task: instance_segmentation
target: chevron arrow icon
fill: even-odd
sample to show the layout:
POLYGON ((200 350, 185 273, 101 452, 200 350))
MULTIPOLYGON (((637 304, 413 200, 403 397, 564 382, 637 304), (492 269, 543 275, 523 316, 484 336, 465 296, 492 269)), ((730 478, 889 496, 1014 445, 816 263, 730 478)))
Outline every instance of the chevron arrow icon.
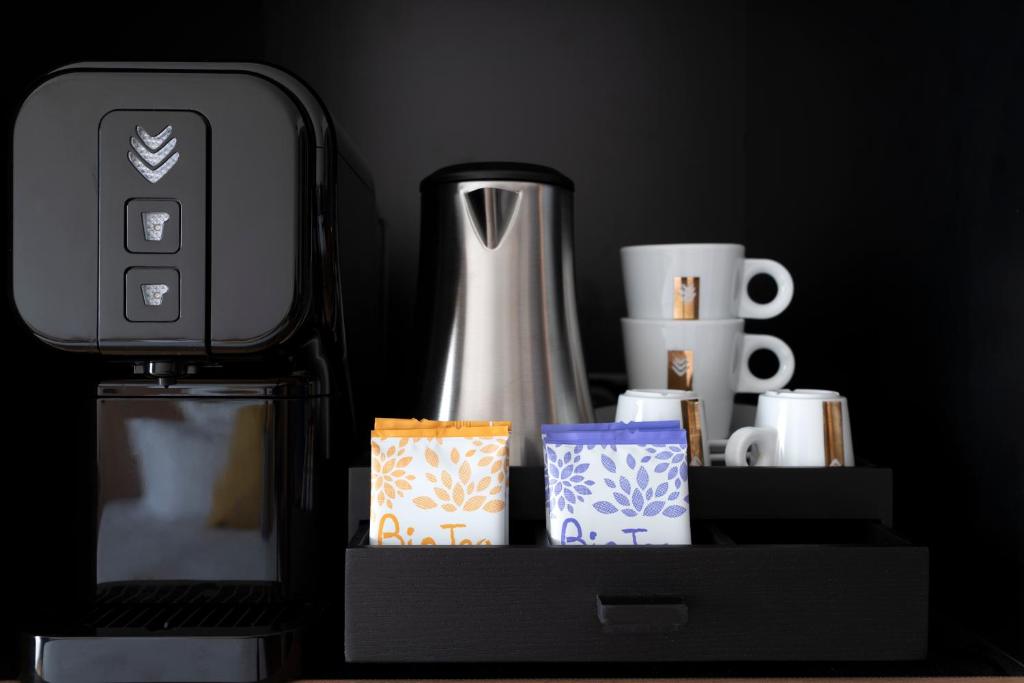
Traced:
POLYGON ((128 152, 128 159, 137 171, 150 183, 155 183, 162 179, 176 164, 181 154, 174 151, 178 140, 172 137, 174 128, 168 124, 158 135, 152 135, 141 126, 136 126, 136 135, 131 136, 130 141, 132 150, 128 152))

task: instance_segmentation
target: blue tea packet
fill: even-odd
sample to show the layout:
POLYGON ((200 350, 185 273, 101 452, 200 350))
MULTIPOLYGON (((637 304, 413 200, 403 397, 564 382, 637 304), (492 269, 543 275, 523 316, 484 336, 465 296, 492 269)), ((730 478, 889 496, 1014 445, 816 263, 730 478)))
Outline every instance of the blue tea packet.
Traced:
POLYGON ((545 456, 545 499, 549 540, 554 545, 645 544, 688 544, 690 539, 687 450, 686 433, 675 420, 642 423, 609 423, 542 426, 545 456))

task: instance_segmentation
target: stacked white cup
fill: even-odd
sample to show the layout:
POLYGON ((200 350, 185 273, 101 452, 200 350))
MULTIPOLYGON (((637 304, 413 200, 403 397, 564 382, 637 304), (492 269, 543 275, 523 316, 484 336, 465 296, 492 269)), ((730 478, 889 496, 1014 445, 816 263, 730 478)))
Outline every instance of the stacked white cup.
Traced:
POLYGON ((775 336, 744 333, 744 318, 759 319, 775 317, 788 307, 795 290, 790 272, 778 262, 767 259, 746 259, 742 244, 667 244, 630 246, 621 249, 628 315, 622 322, 628 381, 631 389, 674 389, 695 392, 703 401, 709 439, 720 440, 728 437, 735 393, 759 393, 783 388, 792 377, 795 365, 794 354, 787 344, 775 336), (749 370, 749 360, 753 352, 764 349, 774 353, 780 366, 772 377, 759 378, 749 370), (778 291, 772 300, 761 304, 752 299, 747 291, 751 278, 764 273, 774 280, 778 291))

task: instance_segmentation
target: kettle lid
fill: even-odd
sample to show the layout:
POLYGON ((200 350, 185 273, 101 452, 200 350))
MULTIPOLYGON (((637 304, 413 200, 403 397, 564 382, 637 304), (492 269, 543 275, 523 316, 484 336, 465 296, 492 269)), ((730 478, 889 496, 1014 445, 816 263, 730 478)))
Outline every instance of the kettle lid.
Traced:
POLYGON ((561 173, 549 167, 534 164, 515 162, 475 162, 448 166, 440 169, 424 178, 420 185, 421 192, 434 185, 471 181, 498 180, 532 182, 560 186, 574 192, 574 182, 561 173))

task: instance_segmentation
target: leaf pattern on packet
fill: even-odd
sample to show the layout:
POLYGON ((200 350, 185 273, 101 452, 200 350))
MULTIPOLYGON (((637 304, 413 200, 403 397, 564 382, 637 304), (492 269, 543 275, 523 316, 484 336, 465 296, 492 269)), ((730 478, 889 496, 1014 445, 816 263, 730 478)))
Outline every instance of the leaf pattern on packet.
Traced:
POLYGON ((688 478, 685 448, 675 443, 646 448, 647 454, 638 459, 628 452, 625 459, 618 461, 604 452, 601 457, 602 466, 608 476, 603 477, 603 481, 610 491, 612 500, 600 500, 593 503, 593 508, 603 514, 621 514, 629 518, 661 516, 671 518, 681 517, 687 509, 676 502, 680 496, 683 484, 688 478))

